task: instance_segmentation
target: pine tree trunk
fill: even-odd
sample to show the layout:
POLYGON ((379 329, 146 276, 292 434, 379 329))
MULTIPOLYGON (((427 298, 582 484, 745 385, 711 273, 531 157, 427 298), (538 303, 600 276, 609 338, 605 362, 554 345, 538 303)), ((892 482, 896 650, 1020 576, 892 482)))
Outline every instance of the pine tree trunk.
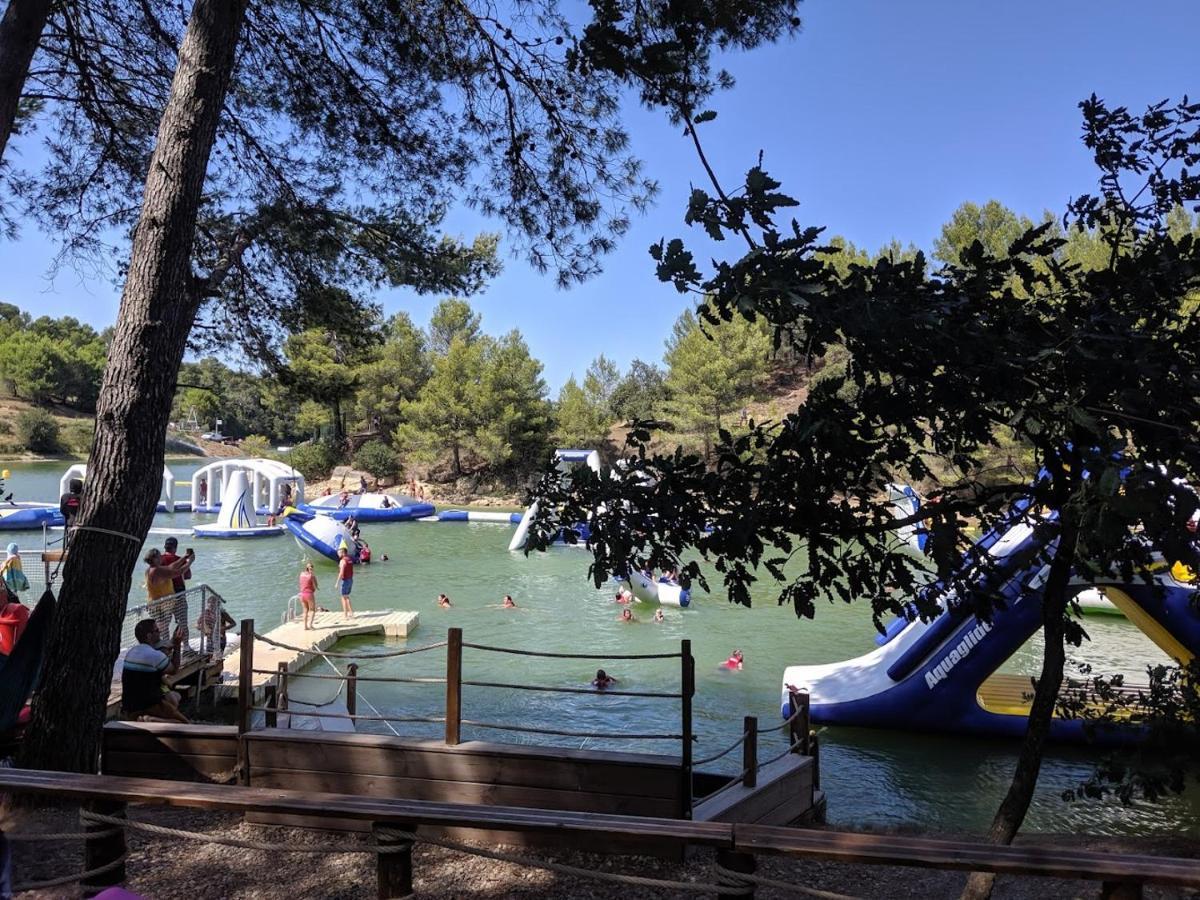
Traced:
MULTIPOLYGON (((1027 729, 1011 783, 989 829, 988 839, 996 844, 1010 845, 1025 820, 1038 780, 1045 745, 1064 675, 1065 657, 1065 634, 1064 619, 1067 602, 1067 593, 1078 535, 1078 525, 1064 512, 1061 521, 1059 542, 1043 595, 1043 635, 1045 640, 1042 667, 1037 683, 1027 729)), ((987 900, 992 892, 995 876, 989 873, 971 873, 961 896, 962 900, 987 900)))
POLYGON ((50 0, 10 0, 0 23, 0 161, 4 156, 5 149, 12 132, 20 99, 33 57, 46 23, 51 6, 50 0))
POLYGON ((231 73, 247 0, 198 0, 193 7, 148 173, 140 219, 134 232, 130 264, 97 408, 96 429, 77 529, 71 536, 57 618, 50 636, 32 723, 22 751, 22 765, 70 771, 95 771, 100 733, 133 571, 152 520, 162 478, 166 427, 182 357, 199 303, 199 294, 191 285, 191 252, 205 175, 231 73))

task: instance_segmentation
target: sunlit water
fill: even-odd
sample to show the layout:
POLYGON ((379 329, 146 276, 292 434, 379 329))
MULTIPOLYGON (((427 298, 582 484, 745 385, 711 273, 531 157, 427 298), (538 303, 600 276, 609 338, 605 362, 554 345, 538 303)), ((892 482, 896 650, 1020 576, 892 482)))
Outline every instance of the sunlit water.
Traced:
MULTIPOLYGON (((595 589, 587 578, 588 554, 573 548, 527 557, 506 551, 512 530, 504 525, 453 523, 376 524, 363 531, 379 560, 385 552, 391 559, 356 571, 353 599, 356 610, 393 608, 419 611, 420 625, 408 647, 444 640, 448 626, 462 627, 466 642, 545 651, 627 654, 677 652, 681 639, 690 639, 696 663, 695 730, 698 734, 697 759, 719 751, 738 738, 743 715, 758 715, 762 726, 777 723, 781 671, 789 664, 829 662, 861 655, 874 647, 868 609, 837 604, 819 608, 815 621, 798 620, 790 609, 775 606, 769 585, 757 592, 753 609, 734 607, 719 595, 700 596, 691 610, 665 609, 666 622, 655 625, 641 608, 635 625, 619 623, 611 588, 595 589), (718 667, 734 647, 745 650, 746 668, 736 674, 718 667), (435 599, 440 591, 453 597, 453 609, 438 610, 435 599), (517 599, 519 610, 496 608, 505 592, 517 599)), ((1018 745, 1012 742, 831 727, 822 733, 822 778, 832 823, 914 827, 949 833, 983 831, 1008 784, 1018 745)), ((464 717, 469 720, 611 734, 669 734, 679 732, 679 701, 464 687, 464 717)), ((1087 750, 1055 747, 1048 755, 1028 823, 1029 830, 1123 834, 1200 833, 1200 790, 1155 805, 1067 804, 1058 796, 1089 773, 1087 750)), ((260 632, 278 625, 305 556, 287 536, 243 541, 180 539, 197 550, 193 581, 210 583, 225 597, 234 618, 253 617, 260 632)), ((585 687, 600 664, 632 691, 675 692, 679 683, 679 660, 594 662, 503 655, 467 649, 463 674, 468 680, 585 687)), ((1105 671, 1138 675, 1162 654, 1137 630, 1118 617, 1086 619, 1092 641, 1074 655, 1105 671)), ((432 717, 443 714, 444 688, 440 685, 363 685, 359 696, 390 715, 432 717)), ((20 499, 54 499, 65 464, 12 464, 8 488, 20 499)), ((445 652, 437 650, 411 656, 361 662, 360 675, 443 676, 445 652)), ((677 741, 557 738, 562 745, 677 752, 677 741)), ((334 692, 334 682, 311 680, 291 687, 294 696, 319 702, 334 692)), ((336 610, 334 565, 318 565, 320 604, 336 610)), ((1005 669, 1034 674, 1039 666, 1038 648, 1030 644, 1005 669)), ((214 516, 158 515, 156 526, 180 528, 214 516)), ((397 725, 403 734, 436 737, 441 725, 397 725)), ((782 736, 771 735, 759 750, 762 759, 783 749, 782 736)), ((355 639, 337 648, 380 649, 383 639, 355 639)), ((41 546, 42 534, 9 533, 29 550, 41 546)), ((171 461, 177 479, 188 479, 199 463, 171 461)), ((465 738, 498 739, 505 733, 467 727, 465 738)), ((733 772, 741 765, 734 754, 712 767, 733 772)), ((143 601, 140 577, 135 577, 130 601, 143 601)), ((517 734, 502 738, 515 741, 555 740, 517 734)), ((385 726, 367 723, 363 730, 383 731, 385 726)), ((330 672, 322 662, 309 671, 330 672)))

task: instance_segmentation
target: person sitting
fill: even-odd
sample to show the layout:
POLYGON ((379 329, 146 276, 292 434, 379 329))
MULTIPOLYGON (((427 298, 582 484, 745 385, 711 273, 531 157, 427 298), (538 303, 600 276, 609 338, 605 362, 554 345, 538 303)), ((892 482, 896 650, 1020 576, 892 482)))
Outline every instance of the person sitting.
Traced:
POLYGON ((731 670, 739 670, 743 669, 743 652, 739 649, 735 649, 723 664, 724 667, 731 670))
POLYGON ((444 593, 439 593, 437 600, 437 604, 439 608, 448 608, 452 607, 452 603, 449 597, 444 593))
POLYGON ((349 492, 346 490, 342 490, 339 495, 339 499, 338 508, 341 509, 346 507, 349 501, 349 492))
POLYGON ((511 596, 506 594, 503 599, 501 606, 506 609, 517 608, 517 605, 511 596))
POLYGON ((617 620, 628 623, 637 621, 632 612, 627 606, 626 608, 622 609, 620 614, 617 620))
POLYGON ((393 505, 389 497, 385 494, 382 499, 380 504, 381 508, 386 509, 390 509, 393 505))
POLYGON ((345 520, 345 524, 352 538, 357 540, 360 535, 360 529, 357 520, 354 516, 350 516, 345 520))
POLYGON ((595 677, 591 683, 591 685, 599 690, 603 690, 617 683, 618 679, 616 677, 608 675, 603 669, 598 669, 595 677))
POLYGON ((162 638, 155 619, 144 619, 135 626, 136 645, 127 651, 122 668, 122 710, 127 718, 136 720, 144 715, 189 724, 189 719, 179 710, 180 694, 168 688, 164 678, 178 671, 180 663, 180 648, 184 638, 184 630, 178 626, 171 639, 172 652, 170 658, 157 648, 162 638))
POLYGON ((321 496, 330 496, 332 493, 331 486, 326 485, 323 490, 321 496))
POLYGON ((23 571, 19 548, 16 542, 7 544, 6 553, 6 558, 0 568, 0 579, 9 592, 18 595, 24 591, 28 591, 30 586, 27 578, 23 571))
POLYGON ((17 596, 0 584, 0 594, 5 598, 0 605, 0 654, 9 655, 19 640, 27 624, 30 614, 29 609, 22 604, 17 596))

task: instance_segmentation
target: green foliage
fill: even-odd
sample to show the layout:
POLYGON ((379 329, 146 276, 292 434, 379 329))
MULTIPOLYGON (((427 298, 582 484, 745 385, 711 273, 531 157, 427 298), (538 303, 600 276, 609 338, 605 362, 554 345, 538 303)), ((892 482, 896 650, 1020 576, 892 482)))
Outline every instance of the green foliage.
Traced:
POLYGON ((560 390, 556 406, 557 425, 555 433, 558 444, 565 447, 586 448, 596 447, 607 439, 612 420, 606 408, 598 404, 571 376, 560 390))
POLYGON ((328 441, 317 441, 296 445, 286 456, 287 461, 309 480, 322 480, 328 478, 334 467, 340 463, 340 453, 336 445, 328 441))
POLYGON ((426 339, 420 330, 416 328, 407 313, 398 313, 389 320, 384 330, 384 342, 357 371, 357 392, 354 409, 358 421, 371 428, 385 434, 390 434, 401 422, 400 411, 404 403, 413 401, 430 374, 430 363, 426 350, 426 339))
POLYGON ((653 419, 660 415, 669 396, 665 374, 659 367, 636 358, 631 364, 629 371, 616 386, 610 398, 610 406, 616 419, 624 422, 653 419))
POLYGON ((446 355, 454 338, 461 338, 464 343, 471 344, 478 340, 481 334, 480 326, 481 318, 479 314, 474 312, 467 301, 457 298, 447 298, 439 303, 432 313, 428 331, 429 346, 430 352, 437 356, 446 355))
POLYGON ((31 322, 27 314, 0 309, 0 378, 13 396, 41 404, 58 403, 89 412, 94 410, 106 357, 107 341, 93 329, 68 316, 61 319, 40 318, 31 322))
POLYGON ((372 440, 364 443, 354 455, 354 464, 356 468, 366 471, 377 479, 390 479, 399 475, 403 471, 399 457, 393 449, 381 441, 372 440))
POLYGON ((37 408, 23 410, 17 415, 16 422, 17 437, 21 444, 31 452, 51 454, 60 452, 62 448, 59 439, 59 426, 56 420, 46 411, 37 408))
POLYGON ((268 438, 262 435, 253 434, 242 438, 239 447, 240 455, 249 458, 277 458, 278 456, 268 438))
POLYGON ((668 412, 677 425, 702 436, 707 451, 722 425, 722 417, 734 412, 737 405, 752 396, 770 369, 771 337, 765 322, 736 319, 702 328, 699 319, 691 311, 685 311, 675 323, 665 357, 668 367, 666 382, 673 398, 668 405, 668 412))
POLYGON ((89 454, 95 435, 95 424, 93 419, 79 419, 71 421, 61 428, 60 444, 68 451, 73 454, 85 457, 89 454))

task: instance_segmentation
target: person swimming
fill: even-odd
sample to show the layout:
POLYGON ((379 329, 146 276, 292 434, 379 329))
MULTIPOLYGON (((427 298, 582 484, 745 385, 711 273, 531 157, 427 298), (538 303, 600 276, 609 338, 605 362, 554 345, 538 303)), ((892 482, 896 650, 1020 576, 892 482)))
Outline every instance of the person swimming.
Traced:
POLYGON ((614 596, 614 602, 620 604, 628 604, 631 600, 631 595, 623 589, 616 592, 614 596))
POLYGON ((633 615, 632 611, 627 607, 622 609, 617 621, 628 622, 636 622, 637 620, 633 615))
POLYGON ((722 665, 725 668, 732 670, 739 670, 743 669, 743 663, 744 657, 743 652, 739 649, 735 649, 722 665))
POLYGON ((616 677, 608 675, 603 669, 598 669, 595 677, 591 683, 591 685, 599 690, 603 690, 617 683, 618 679, 616 677))
POLYGON ((501 606, 501 608, 509 609, 518 608, 517 605, 511 596, 506 594, 503 599, 501 606))
POLYGON ((656 610, 653 619, 654 623, 661 623, 665 622, 665 616, 663 610, 660 608, 656 610))
POLYGON ((437 604, 439 608, 448 608, 452 607, 452 603, 449 597, 444 593, 439 593, 437 600, 437 604))

